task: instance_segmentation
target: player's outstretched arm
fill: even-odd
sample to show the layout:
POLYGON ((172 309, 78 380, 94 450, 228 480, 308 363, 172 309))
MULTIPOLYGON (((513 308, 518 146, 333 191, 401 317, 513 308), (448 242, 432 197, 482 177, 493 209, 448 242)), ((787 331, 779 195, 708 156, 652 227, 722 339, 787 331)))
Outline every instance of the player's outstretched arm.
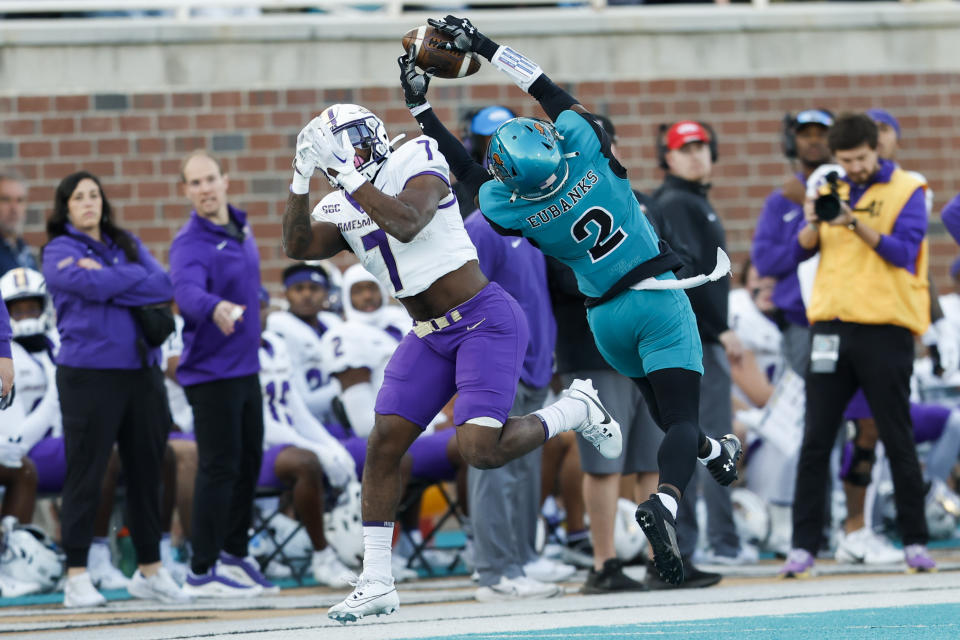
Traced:
POLYGON ((446 48, 463 52, 475 52, 490 61, 492 65, 510 77, 518 86, 537 100, 551 119, 555 121, 563 111, 570 109, 586 113, 587 111, 574 97, 551 81, 538 64, 508 46, 499 45, 478 31, 468 19, 448 15, 442 20, 428 19, 429 25, 453 37, 453 42, 445 44, 446 48))
POLYGON ((310 179, 317 167, 320 160, 320 149, 321 141, 316 127, 319 121, 315 118, 298 134, 296 154, 293 161, 294 173, 282 221, 282 245, 287 256, 298 260, 330 258, 348 247, 336 226, 327 222, 313 222, 310 215, 309 198, 309 189, 310 179))
POLYGON ((418 122, 424 134, 437 140, 439 150, 446 160, 453 174, 458 181, 469 187, 471 198, 475 201, 481 184, 493 178, 480 164, 476 163, 464 147, 461 141, 446 128, 436 115, 426 97, 426 93, 431 77, 430 70, 423 74, 417 72, 415 66, 415 57, 412 48, 407 54, 399 57, 400 79, 408 109, 418 122))

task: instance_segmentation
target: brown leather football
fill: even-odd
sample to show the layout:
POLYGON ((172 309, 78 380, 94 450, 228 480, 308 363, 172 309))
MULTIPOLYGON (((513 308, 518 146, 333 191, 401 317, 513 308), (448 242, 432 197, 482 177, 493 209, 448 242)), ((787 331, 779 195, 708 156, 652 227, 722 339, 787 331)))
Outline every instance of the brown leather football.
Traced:
POLYGON ((421 26, 407 32, 403 37, 402 42, 404 50, 408 52, 411 45, 415 46, 415 54, 416 65, 421 71, 431 70, 436 77, 445 78, 458 78, 474 74, 480 69, 480 58, 474 53, 464 54, 460 52, 438 48, 442 43, 451 42, 452 38, 430 26, 421 26))

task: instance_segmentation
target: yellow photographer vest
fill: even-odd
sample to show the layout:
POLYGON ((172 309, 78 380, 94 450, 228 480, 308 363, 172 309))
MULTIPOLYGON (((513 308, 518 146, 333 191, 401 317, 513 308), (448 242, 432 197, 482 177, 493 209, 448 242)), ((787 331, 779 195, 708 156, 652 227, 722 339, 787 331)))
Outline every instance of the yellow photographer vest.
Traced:
MULTIPOLYGON (((924 238, 917 255, 914 274, 885 260, 846 227, 821 224, 819 232, 820 259, 807 313, 810 322, 836 320, 865 324, 887 324, 905 327, 918 335, 925 332, 930 323, 930 305, 928 285, 928 243, 924 238)), ((858 225, 865 225, 884 235, 890 235, 900 212, 916 189, 924 185, 921 181, 897 167, 887 183, 875 183, 866 190, 856 204, 857 208, 867 210, 854 212, 858 225)))

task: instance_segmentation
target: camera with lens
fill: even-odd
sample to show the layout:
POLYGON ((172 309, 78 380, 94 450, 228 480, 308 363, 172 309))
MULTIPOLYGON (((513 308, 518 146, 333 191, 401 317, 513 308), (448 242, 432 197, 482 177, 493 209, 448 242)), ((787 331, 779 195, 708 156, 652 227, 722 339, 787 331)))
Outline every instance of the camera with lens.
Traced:
POLYGON ((820 221, 829 222, 839 216, 842 210, 842 201, 839 192, 839 184, 840 176, 836 171, 832 171, 825 176, 826 184, 829 191, 818 196, 814 202, 814 210, 815 214, 820 221))

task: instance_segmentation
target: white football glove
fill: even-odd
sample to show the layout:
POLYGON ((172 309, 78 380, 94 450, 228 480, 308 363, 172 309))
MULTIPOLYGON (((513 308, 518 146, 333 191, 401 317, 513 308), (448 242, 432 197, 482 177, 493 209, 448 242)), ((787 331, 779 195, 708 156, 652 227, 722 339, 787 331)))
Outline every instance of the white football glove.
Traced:
POLYGON ((357 480, 355 462, 345 448, 338 442, 324 444, 314 449, 331 485, 337 488, 344 488, 349 482, 357 480))
POLYGON ((324 142, 317 128, 323 126, 320 117, 316 117, 298 133, 296 152, 293 162, 294 173, 291 186, 291 190, 295 193, 301 195, 308 193, 310 179, 319 164, 321 156, 320 151, 324 142))
POLYGON ((365 177, 357 171, 355 163, 356 151, 350 142, 348 133, 344 130, 338 135, 333 134, 326 125, 321 125, 319 129, 323 142, 320 151, 320 157, 318 165, 327 175, 331 182, 342 188, 348 193, 353 193, 366 181, 365 177))
POLYGON ((19 437, 2 437, 0 440, 0 466, 12 469, 22 468, 22 458, 26 455, 27 451, 22 447, 19 437))

